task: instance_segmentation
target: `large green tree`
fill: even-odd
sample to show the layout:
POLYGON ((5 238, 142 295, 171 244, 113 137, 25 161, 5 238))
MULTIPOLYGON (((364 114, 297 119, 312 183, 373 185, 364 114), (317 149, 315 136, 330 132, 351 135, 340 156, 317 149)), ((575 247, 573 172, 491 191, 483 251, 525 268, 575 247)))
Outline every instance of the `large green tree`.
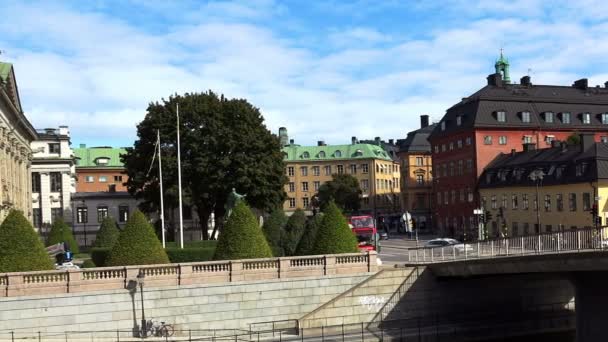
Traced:
POLYGON ((118 239, 120 234, 120 232, 117 226, 115 221, 112 217, 108 216, 103 220, 99 230, 96 235, 95 241, 93 245, 94 247, 103 248, 112 248, 118 239))
POLYGON ((302 209, 297 209, 289 218, 286 224, 284 229, 284 233, 282 239, 282 246, 286 256, 291 256, 295 255, 298 244, 304 233, 306 222, 306 215, 302 209))
POLYGON ((360 209, 360 197, 362 192, 360 188, 358 180, 354 176, 347 174, 334 174, 331 180, 325 183, 319 188, 318 195, 318 200, 321 208, 325 209, 328 204, 333 201, 340 209, 346 212, 356 211, 360 209))
MULTIPOLYGON (((247 202, 258 209, 269 210, 283 204, 285 197, 283 187, 286 181, 279 139, 266 128, 260 110, 243 99, 229 99, 209 91, 204 93, 187 93, 149 104, 145 118, 138 126, 138 139, 122 158, 129 177, 127 184, 128 190, 138 198, 143 199, 142 209, 147 212, 159 210, 159 188, 157 163, 148 173, 156 141, 156 131, 160 130, 163 165, 163 181, 165 205, 167 209, 177 207, 176 111, 176 105, 179 105, 180 119, 182 178, 184 193, 184 202, 195 206, 201 222, 207 222, 213 212, 220 227, 225 213, 226 200, 233 187, 238 193, 246 195, 247 202)), ((206 225, 201 224, 203 238, 208 239, 206 225)))
POLYGON ((32 226, 19 210, 11 210, 0 226, 0 273, 11 272, 19 272, 48 270, 53 269, 53 264, 37 234, 34 230, 32 226))
POLYGON ((321 224, 322 219, 323 215, 320 213, 313 217, 308 220, 306 224, 304 233, 298 244, 295 255, 301 256, 310 255, 312 254, 316 237, 317 232, 321 224))

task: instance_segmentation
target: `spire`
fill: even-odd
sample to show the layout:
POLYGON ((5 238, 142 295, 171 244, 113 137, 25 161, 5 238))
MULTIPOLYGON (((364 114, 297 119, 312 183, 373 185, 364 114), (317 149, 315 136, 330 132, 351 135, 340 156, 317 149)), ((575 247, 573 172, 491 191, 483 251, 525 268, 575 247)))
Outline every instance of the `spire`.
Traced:
POLYGON ((503 54, 503 48, 501 48, 500 51, 500 56, 498 60, 496 61, 495 66, 495 72, 501 74, 503 83, 510 83, 509 70, 509 64, 508 60, 503 54))

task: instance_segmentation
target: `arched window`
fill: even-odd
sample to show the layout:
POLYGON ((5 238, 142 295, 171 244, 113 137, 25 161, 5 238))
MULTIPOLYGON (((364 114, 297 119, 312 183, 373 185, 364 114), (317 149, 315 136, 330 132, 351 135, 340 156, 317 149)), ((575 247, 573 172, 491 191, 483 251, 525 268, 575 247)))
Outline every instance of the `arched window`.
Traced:
POLYGON ((362 150, 358 149, 355 151, 355 156, 358 157, 363 156, 363 154, 362 150))
POLYGON ((340 150, 336 150, 334 154, 334 156, 338 158, 342 157, 342 152, 340 150))
POLYGON ((326 157, 326 153, 324 151, 320 151, 318 155, 320 159, 321 158, 325 158, 326 157))

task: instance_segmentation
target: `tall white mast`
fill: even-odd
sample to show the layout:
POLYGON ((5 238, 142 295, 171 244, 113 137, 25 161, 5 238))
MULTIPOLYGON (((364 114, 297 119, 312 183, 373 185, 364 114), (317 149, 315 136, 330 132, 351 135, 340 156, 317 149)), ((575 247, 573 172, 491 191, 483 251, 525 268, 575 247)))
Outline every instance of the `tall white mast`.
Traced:
POLYGON ((158 155, 159 163, 159 173, 160 195, 160 210, 161 225, 162 245, 164 249, 166 246, 165 229, 164 212, 164 199, 163 201, 164 195, 163 189, 162 166, 161 147, 160 138, 160 134, 158 129, 157 132, 158 155))
POLYGON ((177 128, 177 151, 178 173, 178 190, 179 216, 180 238, 180 248, 184 249, 183 221, 182 198, 182 193, 181 170, 181 164, 180 141, 180 134, 179 111, 179 104, 176 104, 177 128))

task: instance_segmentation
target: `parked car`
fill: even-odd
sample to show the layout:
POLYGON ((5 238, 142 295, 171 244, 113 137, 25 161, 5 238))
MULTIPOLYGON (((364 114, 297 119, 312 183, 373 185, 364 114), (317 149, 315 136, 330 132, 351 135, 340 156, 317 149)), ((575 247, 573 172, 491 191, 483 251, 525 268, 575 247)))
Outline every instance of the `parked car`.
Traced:
POLYGON ((457 253, 464 253, 466 248, 466 253, 473 252, 473 247, 466 245, 459 241, 454 239, 448 238, 438 238, 427 241, 424 246, 427 248, 448 247, 453 246, 457 253))

